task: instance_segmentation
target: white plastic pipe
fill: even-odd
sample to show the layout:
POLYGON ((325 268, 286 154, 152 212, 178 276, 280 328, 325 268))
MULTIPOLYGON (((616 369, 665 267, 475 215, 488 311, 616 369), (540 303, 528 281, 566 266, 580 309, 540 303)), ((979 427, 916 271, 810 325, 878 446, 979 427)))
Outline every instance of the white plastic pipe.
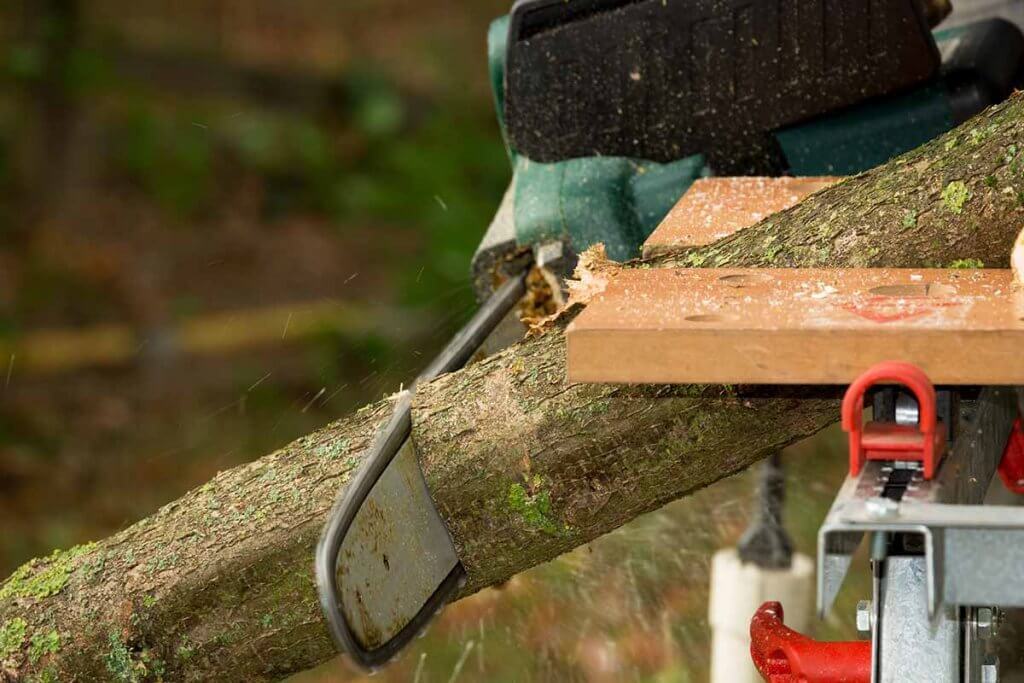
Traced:
POLYGON ((766 601, 779 601, 783 606, 786 625, 800 632, 806 632, 812 615, 814 594, 814 564, 808 556, 794 553, 792 566, 785 570, 769 570, 741 562, 736 549, 727 549, 716 552, 712 563, 709 620, 712 631, 711 683, 763 683, 752 663, 750 654, 749 625, 754 612, 766 601))

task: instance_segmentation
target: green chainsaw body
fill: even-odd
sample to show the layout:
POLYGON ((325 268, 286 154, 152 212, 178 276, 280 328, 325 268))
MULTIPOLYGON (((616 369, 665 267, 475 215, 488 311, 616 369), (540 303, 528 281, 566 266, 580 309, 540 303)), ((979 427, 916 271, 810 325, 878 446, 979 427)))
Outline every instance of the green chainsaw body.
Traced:
MULTIPOLYGON (((641 245, 696 178, 715 174, 701 153, 667 163, 615 156, 589 156, 544 163, 532 160, 515 150, 505 130, 505 72, 509 26, 508 15, 493 22, 488 36, 489 68, 497 112, 513 169, 510 203, 515 244, 524 248, 559 240, 577 253, 601 241, 611 259, 624 260, 638 256, 641 245)), ((967 102, 958 108, 946 69, 937 78, 904 92, 880 97, 771 132, 784 161, 778 172, 790 175, 850 175, 865 171, 922 144, 947 131, 988 102, 967 102)), ((950 55, 969 27, 934 33, 940 54, 950 55)))

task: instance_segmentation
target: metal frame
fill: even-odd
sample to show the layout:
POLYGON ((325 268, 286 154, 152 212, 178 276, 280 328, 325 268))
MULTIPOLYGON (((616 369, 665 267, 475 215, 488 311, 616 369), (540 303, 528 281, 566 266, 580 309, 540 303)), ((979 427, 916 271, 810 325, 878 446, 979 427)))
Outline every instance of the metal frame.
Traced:
MULTIPOLYGON (((873 532, 918 533, 923 535, 926 553, 934 558, 937 540, 928 525, 939 523, 939 518, 926 512, 942 502, 958 510, 945 510, 946 514, 959 515, 956 526, 964 527, 974 515, 986 516, 985 507, 980 505, 1002 457, 1003 449, 1018 413, 1016 392, 1008 386, 984 389, 975 404, 964 407, 958 431, 961 436, 941 464, 935 478, 928 482, 916 474, 900 502, 880 497, 882 485, 894 468, 893 464, 869 461, 858 477, 847 477, 819 531, 818 546, 818 609, 822 616, 830 610, 852 560, 852 556, 865 534, 873 532)), ((928 594, 932 613, 937 606, 937 592, 928 594)))
POLYGON ((857 477, 848 476, 818 534, 818 607, 822 617, 829 611, 851 564, 854 553, 866 535, 871 539, 874 602, 872 606, 872 682, 923 681, 942 683, 976 683, 995 669, 976 624, 980 608, 1024 605, 1024 587, 1018 577, 1024 563, 1024 507, 981 505, 998 467, 1019 409, 1017 391, 1010 387, 984 388, 976 403, 963 405, 957 439, 932 480, 924 479, 917 463, 869 462, 857 477), (900 481, 900 492, 892 492, 892 481, 900 481))

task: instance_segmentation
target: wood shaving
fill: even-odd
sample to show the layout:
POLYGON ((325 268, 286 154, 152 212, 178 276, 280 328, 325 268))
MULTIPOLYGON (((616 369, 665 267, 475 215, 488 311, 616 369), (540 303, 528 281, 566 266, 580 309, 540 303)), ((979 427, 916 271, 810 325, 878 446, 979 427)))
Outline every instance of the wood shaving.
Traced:
POLYGON ((549 315, 535 319, 524 319, 529 325, 528 337, 538 334, 559 319, 562 314, 585 306, 597 296, 603 293, 608 284, 622 269, 619 263, 608 259, 604 243, 597 243, 582 253, 579 257, 572 279, 567 280, 568 299, 565 305, 549 315))
POLYGON ((585 305, 591 301, 594 297, 603 293, 607 285, 621 270, 621 265, 607 258, 605 247, 603 243, 598 243, 586 250, 580 255, 577 266, 574 272, 574 279, 568 281, 569 298, 567 306, 572 306, 576 304, 585 305))

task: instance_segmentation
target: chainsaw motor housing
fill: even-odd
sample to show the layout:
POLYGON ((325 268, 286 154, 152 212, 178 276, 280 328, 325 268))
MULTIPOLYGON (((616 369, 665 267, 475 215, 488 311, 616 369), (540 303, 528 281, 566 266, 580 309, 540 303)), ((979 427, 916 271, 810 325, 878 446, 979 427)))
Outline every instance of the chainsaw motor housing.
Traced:
POLYGON ((728 164, 770 144, 770 131, 927 81, 937 75, 941 62, 922 4, 917 0, 774 0, 754 3, 738 0, 519 0, 512 9, 509 31, 506 79, 508 136, 514 148, 534 161, 549 162, 579 157, 622 156, 667 162, 700 152, 708 154, 714 166, 728 164))

